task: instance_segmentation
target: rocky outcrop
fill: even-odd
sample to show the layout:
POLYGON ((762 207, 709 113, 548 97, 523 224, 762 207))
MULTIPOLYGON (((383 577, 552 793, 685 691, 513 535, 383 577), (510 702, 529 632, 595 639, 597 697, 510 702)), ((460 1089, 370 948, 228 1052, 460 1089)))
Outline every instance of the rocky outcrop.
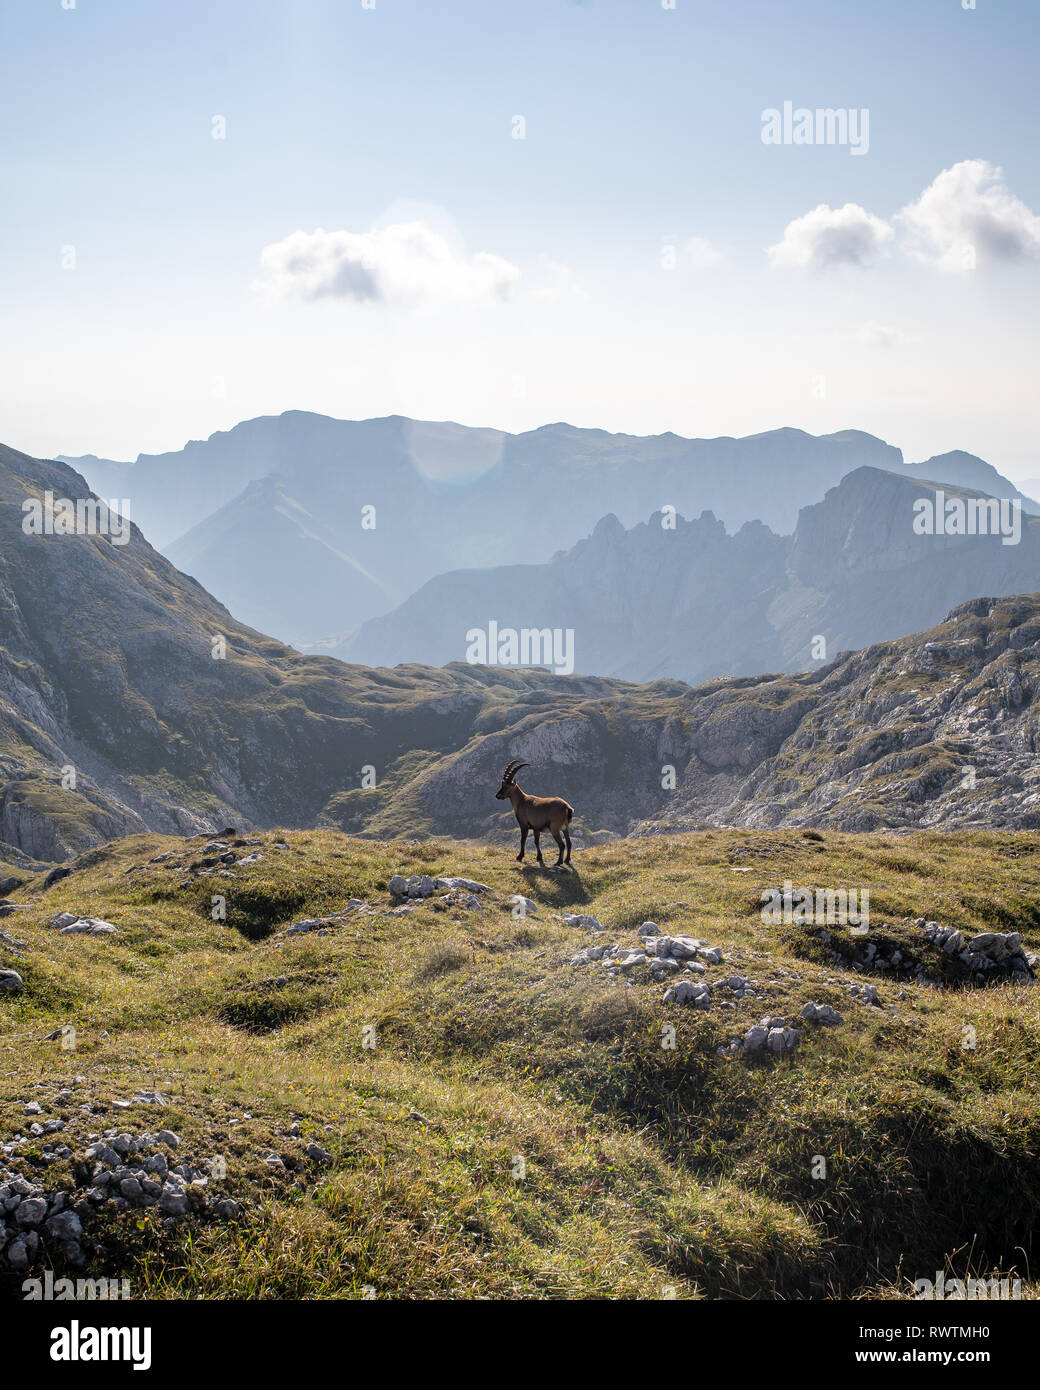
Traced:
POLYGON ((111 1129, 91 1143, 79 1158, 65 1140, 66 1122, 31 1118, 46 1114, 40 1104, 30 1103, 23 1108, 30 1119, 28 1136, 18 1135, 2 1148, 9 1155, 17 1155, 28 1139, 39 1144, 47 1164, 71 1158, 77 1179, 74 1185, 51 1187, 14 1169, 0 1170, 0 1269, 24 1275, 42 1267, 81 1269, 95 1252, 94 1233, 99 1217, 133 1208, 152 1208, 169 1223, 189 1218, 225 1222, 239 1218, 242 1206, 232 1198, 211 1192, 209 1185, 215 1176, 227 1172, 222 1158, 194 1164, 172 1154, 180 1147, 180 1137, 169 1130, 139 1134, 111 1129))
MULTIPOLYGON (((897 637, 937 624, 955 603, 978 595, 1014 593, 1032 588, 1040 571, 1040 522, 1020 516, 1017 543, 1005 545, 1000 535, 919 534, 914 528, 916 502, 981 496, 948 484, 914 478, 865 466, 849 473, 818 502, 802 507, 792 536, 781 536, 759 521, 749 521, 732 533, 709 511, 690 521, 657 513, 628 531, 613 514, 601 519, 590 536, 541 566, 512 564, 484 570, 455 570, 430 581, 394 610, 372 620, 335 652, 346 659, 387 666, 418 660, 437 665, 465 658, 468 631, 484 629, 493 615, 500 629, 551 626, 573 631, 574 670, 643 681, 667 677, 698 683, 716 676, 817 668, 838 651, 897 637)), ((1000 498, 1016 491, 1005 483, 1000 498)))
POLYGON ((927 944, 946 957, 956 960, 973 981, 989 983, 1003 979, 1016 984, 1031 984, 1038 961, 1036 955, 1025 951, 1020 932, 1005 933, 990 931, 974 934, 920 919, 917 924, 927 944))

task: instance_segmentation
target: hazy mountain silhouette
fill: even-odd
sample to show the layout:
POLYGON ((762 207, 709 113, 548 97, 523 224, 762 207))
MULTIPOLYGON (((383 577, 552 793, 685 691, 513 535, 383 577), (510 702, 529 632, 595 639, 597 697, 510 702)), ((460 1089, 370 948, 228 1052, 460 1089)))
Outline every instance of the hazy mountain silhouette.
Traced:
POLYGON ((132 465, 94 458, 71 459, 99 495, 129 497, 132 517, 174 562, 265 629, 304 647, 342 639, 368 618, 392 608, 429 579, 452 568, 496 565, 507 559, 541 564, 585 535, 610 511, 629 527, 666 504, 690 516, 710 509, 731 529, 759 517, 779 532, 792 529, 799 509, 857 466, 900 467, 900 451, 856 430, 819 438, 788 428, 742 439, 690 440, 671 434, 638 438, 556 423, 518 435, 396 417, 346 422, 299 411, 248 421, 169 455, 142 455, 132 465), (363 526, 363 507, 374 507, 375 528, 363 526))
MULTIPOLYGON (((698 688, 667 679, 649 684, 464 664, 373 669, 297 653, 245 626, 150 546, 136 526, 120 546, 102 534, 27 534, 22 524, 26 499, 89 499, 85 481, 70 468, 0 447, 0 841, 37 860, 62 859, 116 836, 146 828, 185 833, 229 824, 332 825, 366 835, 483 834, 508 826, 510 814, 492 795, 507 756, 523 756, 579 806, 578 831, 677 827, 693 819, 748 825, 819 823, 854 829, 884 824, 1037 825, 1040 597, 971 600, 938 629, 874 646, 801 675, 723 677, 698 688), (966 729, 979 786, 965 791, 960 775, 966 729), (675 790, 663 788, 659 770, 666 762, 681 770, 675 790), (365 766, 376 769, 376 786, 361 786, 365 766)), ((708 554, 693 575, 705 587, 728 548, 745 580, 743 608, 683 596, 700 641, 716 628, 720 662, 728 631, 752 649, 764 630, 755 586, 765 595, 775 560, 787 547, 790 570, 811 582, 818 568, 867 585, 901 554, 881 550, 904 492, 920 486, 864 468, 818 504, 833 514, 801 520, 794 544, 753 523, 731 538, 709 517, 676 529, 670 540, 708 554)), ((586 600, 608 618, 615 592, 607 552, 635 579, 629 544, 649 556, 661 542, 646 525, 633 532, 607 521, 584 547, 599 564, 601 590, 586 600)), ((963 541, 943 540, 901 571, 926 596, 946 583, 968 556, 963 541)), ((639 612, 616 615, 634 632, 639 612)))
POLYGON ((396 417, 353 421, 294 411, 247 421, 175 452, 120 463, 91 456, 69 460, 101 496, 130 498, 132 517, 159 548, 248 621, 304 649, 332 647, 370 618, 389 611, 429 580, 449 570, 514 563, 542 564, 582 539, 609 513, 629 528, 666 505, 691 518, 709 510, 732 532, 751 519, 764 521, 778 535, 792 532, 800 508, 816 501, 845 475, 864 464, 1016 497, 1018 491, 983 460, 958 452, 906 466, 899 450, 857 430, 816 437, 795 429, 780 429, 744 438, 687 439, 671 433, 644 437, 553 424, 519 434, 396 417))
MULTIPOLYGON (((573 628, 577 671, 640 681, 666 676, 694 682, 717 676, 811 669, 839 651, 902 635, 938 623, 953 604, 983 593, 1017 593, 1040 580, 1040 521, 1022 517, 1020 543, 1005 546, 998 536, 920 535, 913 531, 915 501, 936 495, 937 483, 864 467, 848 475, 819 502, 802 509, 792 536, 780 538, 760 522, 747 522, 733 535, 709 512, 669 530, 661 513, 627 531, 613 514, 599 522, 591 536, 546 564, 454 571, 430 581, 392 613, 371 620, 333 653, 351 661, 390 666, 413 659, 437 665, 465 658, 468 631, 495 620, 500 628, 573 628), (825 638, 821 659, 813 644, 825 638)), ((947 484, 945 496, 982 496, 947 484)))

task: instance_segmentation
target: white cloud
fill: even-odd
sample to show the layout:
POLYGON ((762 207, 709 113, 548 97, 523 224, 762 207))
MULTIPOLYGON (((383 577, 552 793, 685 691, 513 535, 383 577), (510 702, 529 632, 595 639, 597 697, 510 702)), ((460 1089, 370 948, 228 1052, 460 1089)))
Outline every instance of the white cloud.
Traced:
POLYGON ((714 247, 708 239, 700 236, 695 236, 686 243, 686 252, 692 264, 697 268, 707 268, 720 263, 723 259, 722 254, 714 247))
POLYGON ((773 267, 815 270, 842 265, 871 266, 894 235, 890 224, 856 204, 848 203, 835 210, 824 203, 788 224, 781 242, 767 249, 773 267))
POLYGON ((898 220, 907 231, 909 253, 946 271, 958 271, 989 263, 1040 258, 1040 217, 1011 193, 1003 181, 1003 171, 984 160, 965 160, 941 172, 920 197, 898 213, 898 220))
POLYGON ((521 274, 516 266, 501 257, 485 252, 470 254, 420 220, 378 227, 364 233, 318 229, 312 233, 298 231, 264 248, 261 254, 262 278, 253 286, 279 299, 315 300, 333 298, 413 306, 470 303, 504 298, 521 274))
POLYGON ((532 273, 524 278, 534 299, 544 300, 587 299, 587 292, 575 272, 569 267, 541 253, 537 258, 532 273))
POLYGON ((871 320, 866 322, 861 326, 856 335, 859 341, 869 346, 887 349, 913 341, 897 328, 871 320))

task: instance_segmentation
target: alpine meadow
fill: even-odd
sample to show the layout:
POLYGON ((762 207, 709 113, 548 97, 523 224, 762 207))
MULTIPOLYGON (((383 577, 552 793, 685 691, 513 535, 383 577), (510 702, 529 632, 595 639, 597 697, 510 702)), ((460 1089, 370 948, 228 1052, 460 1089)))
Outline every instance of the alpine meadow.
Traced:
MULTIPOLYGON (((1040 14, 1028 0, 877 0, 867 7, 824 0, 322 0, 49 2, 15 6, 5 25, 6 185, 0 458, 0 1293, 28 1367, 277 1375, 372 1334, 381 1304, 685 1301, 695 1341, 720 1338, 754 1371, 975 1362, 1010 1369, 1040 1284, 1040 488, 1035 389, 1040 312, 1040 178, 1028 119, 1037 90, 1040 14)), ((424 1365, 450 1366, 444 1339, 422 1338, 424 1365)))

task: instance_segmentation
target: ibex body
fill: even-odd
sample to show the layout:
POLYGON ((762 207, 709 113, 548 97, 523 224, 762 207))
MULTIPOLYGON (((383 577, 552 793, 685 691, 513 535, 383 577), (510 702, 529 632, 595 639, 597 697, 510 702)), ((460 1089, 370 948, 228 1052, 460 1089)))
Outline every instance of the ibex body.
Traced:
POLYGON ((511 803, 521 832, 520 845, 517 861, 523 862, 528 833, 533 833, 538 863, 544 864, 540 846, 540 833, 547 828, 557 843, 559 854, 555 867, 571 861, 571 839, 568 827, 573 815, 573 809, 563 798, 528 796, 515 782, 516 771, 528 764, 514 760, 506 767, 496 799, 503 800, 508 799, 511 803))

